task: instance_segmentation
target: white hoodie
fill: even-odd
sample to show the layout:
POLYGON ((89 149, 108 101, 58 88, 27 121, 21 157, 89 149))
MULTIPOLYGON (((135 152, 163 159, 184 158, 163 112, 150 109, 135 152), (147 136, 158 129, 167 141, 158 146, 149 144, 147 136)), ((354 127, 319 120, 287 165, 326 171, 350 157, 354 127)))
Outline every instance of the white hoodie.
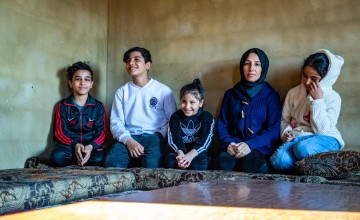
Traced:
POLYGON ((322 49, 315 52, 317 53, 324 53, 328 58, 330 62, 329 63, 328 71, 324 78, 320 82, 323 93, 323 98, 315 100, 309 95, 308 95, 305 87, 302 83, 288 91, 285 100, 282 113, 281 127, 281 131, 280 135, 283 136, 286 131, 294 130, 295 136, 304 136, 312 134, 318 134, 331 136, 337 139, 342 149, 345 145, 340 133, 336 127, 337 121, 340 113, 341 105, 341 98, 339 94, 331 88, 340 74, 341 68, 344 63, 344 59, 340 56, 332 54, 329 50, 322 49))

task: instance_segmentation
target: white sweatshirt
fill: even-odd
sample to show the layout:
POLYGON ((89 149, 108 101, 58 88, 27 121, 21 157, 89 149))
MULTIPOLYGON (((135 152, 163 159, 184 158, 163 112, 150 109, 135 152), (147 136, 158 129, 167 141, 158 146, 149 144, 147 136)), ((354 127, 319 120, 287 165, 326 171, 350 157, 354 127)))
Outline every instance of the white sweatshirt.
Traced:
POLYGON ((153 134, 159 132, 165 137, 167 130, 168 122, 171 116, 176 110, 176 103, 171 89, 167 86, 152 78, 143 88, 136 85, 131 81, 127 83, 116 91, 114 100, 112 106, 110 120, 110 129, 114 138, 120 142, 125 143, 133 135, 137 135, 145 133, 153 134))
POLYGON ((287 93, 283 107, 281 126, 281 131, 280 135, 283 136, 286 131, 294 130, 295 136, 304 136, 312 134, 318 134, 330 136, 336 138, 341 146, 341 149, 344 148, 345 144, 340 133, 336 127, 337 121, 340 113, 341 105, 341 98, 339 94, 331 88, 336 81, 340 73, 341 68, 344 62, 343 57, 333 54, 327 50, 322 49, 316 52, 318 52, 326 54, 330 62, 327 74, 325 76, 320 82, 321 87, 323 91, 323 98, 315 100, 309 95, 307 95, 306 87, 302 84, 299 85, 293 88, 287 93))

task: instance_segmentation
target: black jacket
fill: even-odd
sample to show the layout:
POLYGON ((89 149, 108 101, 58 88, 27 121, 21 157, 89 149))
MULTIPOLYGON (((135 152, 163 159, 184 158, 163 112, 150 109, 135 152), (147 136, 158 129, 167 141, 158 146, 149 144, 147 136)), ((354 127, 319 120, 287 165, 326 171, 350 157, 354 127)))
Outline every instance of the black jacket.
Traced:
POLYGON ((202 108, 199 108, 198 113, 192 116, 187 116, 183 113, 181 109, 172 114, 169 123, 168 138, 168 142, 171 148, 176 152, 181 149, 185 154, 186 153, 193 149, 197 150, 199 154, 203 152, 206 153, 211 145, 213 133, 214 123, 215 125, 213 116, 202 108))
POLYGON ((73 94, 58 103, 55 114, 54 133, 54 140, 56 146, 58 144, 67 145, 72 148, 78 143, 81 143, 85 145, 91 144, 94 150, 103 145, 106 139, 106 113, 104 105, 99 101, 94 98, 89 94, 88 98, 85 104, 80 111, 73 102, 73 94))

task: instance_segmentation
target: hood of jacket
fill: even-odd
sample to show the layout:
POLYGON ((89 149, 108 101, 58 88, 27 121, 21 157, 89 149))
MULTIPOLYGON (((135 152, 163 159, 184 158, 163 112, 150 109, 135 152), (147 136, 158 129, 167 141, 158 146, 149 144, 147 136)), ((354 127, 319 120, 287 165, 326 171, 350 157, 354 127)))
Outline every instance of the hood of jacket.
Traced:
POLYGON ((328 50, 324 49, 319 49, 321 50, 316 51, 316 53, 322 53, 326 55, 328 57, 329 61, 329 65, 327 73, 323 79, 320 82, 321 87, 326 88, 330 88, 334 85, 337 80, 338 76, 340 75, 341 69, 344 63, 344 59, 340 56, 332 53, 328 50))

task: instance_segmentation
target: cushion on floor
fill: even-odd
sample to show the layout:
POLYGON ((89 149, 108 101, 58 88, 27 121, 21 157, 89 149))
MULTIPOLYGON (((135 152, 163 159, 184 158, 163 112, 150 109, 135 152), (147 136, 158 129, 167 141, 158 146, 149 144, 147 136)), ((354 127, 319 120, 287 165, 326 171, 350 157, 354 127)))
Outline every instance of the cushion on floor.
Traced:
POLYGON ((134 189, 135 179, 133 173, 105 171, 87 170, 60 168, 44 169, 36 169, 28 168, 26 169, 20 169, 0 170, 0 215, 13 212, 28 210, 36 208, 66 203, 70 201, 74 201, 85 198, 89 198, 102 195, 130 190, 134 189))
POLYGON ((306 157, 300 161, 296 162, 296 168, 299 174, 311 175, 320 176, 327 178, 334 179, 341 179, 348 178, 360 172, 360 152, 350 150, 348 151, 337 151, 327 152, 321 153, 306 157))

